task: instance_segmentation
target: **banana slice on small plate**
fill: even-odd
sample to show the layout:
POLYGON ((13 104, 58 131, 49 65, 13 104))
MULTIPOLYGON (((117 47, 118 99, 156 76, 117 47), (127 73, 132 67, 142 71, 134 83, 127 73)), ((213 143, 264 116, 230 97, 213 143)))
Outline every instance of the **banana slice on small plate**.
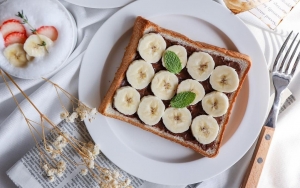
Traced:
POLYGON ((163 100, 169 100, 175 95, 178 84, 178 78, 173 74, 168 71, 166 71, 162 70, 155 74, 153 79, 151 83, 151 89, 155 96, 156 96, 163 100))
POLYGON ((234 91, 238 88, 239 82, 239 78, 237 73, 236 70, 231 67, 224 65, 222 66, 217 66, 213 71, 210 77, 210 83, 213 89, 217 90, 217 91, 229 93, 234 91))
POLYGON ((126 77, 131 86, 137 89, 142 89, 146 87, 151 81, 154 76, 155 73, 153 68, 152 65, 143 60, 134 60, 130 65, 126 73, 126 77))
POLYGON ((193 119, 191 126, 192 133, 193 135, 196 139, 198 141, 202 144, 208 144, 214 141, 216 138, 219 132, 219 126, 216 120, 212 116, 204 115, 200 115, 193 119))
POLYGON ((163 122, 166 128, 173 133, 182 133, 188 130, 190 126, 192 121, 192 117, 190 111, 186 108, 176 108, 170 107, 165 110, 165 111, 162 118, 163 120, 163 122))
POLYGON ((157 124, 160 120, 163 115, 165 108, 165 106, 163 102, 158 97, 149 95, 151 96, 147 96, 143 97, 140 103, 138 108, 137 113, 140 119, 146 124, 151 126, 157 124))
POLYGON ((203 81, 207 79, 209 77, 213 70, 215 66, 215 63, 212 57, 208 53, 202 52, 194 52, 189 58, 187 64, 187 70, 191 77, 198 81, 203 81))
POLYGON ((23 48, 23 44, 17 43, 13 44, 12 44, 5 48, 3 52, 4 55, 11 64, 17 67, 21 67, 26 65, 28 61, 26 55, 26 53, 23 48))
MULTIPOLYGON (((169 47, 165 50, 167 51, 171 51, 174 52, 179 58, 183 69, 186 65, 187 61, 187 52, 185 48, 183 46, 179 45, 174 45, 169 47)), ((162 65, 165 67, 164 57, 162 57, 162 65)))
POLYGON ((205 94, 205 91, 203 86, 202 85, 202 84, 195 80, 191 79, 188 79, 183 81, 178 85, 177 92, 178 93, 186 91, 190 91, 196 94, 196 96, 194 100, 191 104, 192 105, 196 104, 200 101, 201 101, 205 94))
POLYGON ((216 91, 215 91, 205 95, 202 100, 202 106, 204 111, 208 114, 214 117, 218 117, 223 115, 227 112, 229 105, 229 101, 228 97, 224 93, 216 91))
POLYGON ((149 34, 145 34, 139 41, 138 47, 137 50, 138 50, 140 55, 146 62, 151 63, 155 63, 159 61, 161 59, 162 55, 166 48, 166 43, 162 36, 160 34, 152 33, 147 33, 149 34))
POLYGON ((116 92, 114 96, 114 101, 113 103, 115 108, 120 112, 126 115, 130 115, 134 114, 137 110, 140 102, 140 96, 139 92, 135 89, 129 86, 125 86, 120 88, 116 91, 116 92))
POLYGON ((50 48, 53 44, 53 41, 49 38, 43 35, 38 35, 32 34, 34 35, 30 35, 30 38, 29 36, 24 44, 24 49, 29 56, 36 57, 41 57, 45 56, 48 52, 50 48))

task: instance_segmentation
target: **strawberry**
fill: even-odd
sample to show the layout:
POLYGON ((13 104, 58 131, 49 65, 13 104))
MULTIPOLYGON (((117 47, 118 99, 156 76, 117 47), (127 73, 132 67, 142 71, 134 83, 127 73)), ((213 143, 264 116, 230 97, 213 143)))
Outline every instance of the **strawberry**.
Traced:
POLYGON ((3 25, 7 23, 12 22, 20 23, 20 21, 15 19, 10 19, 5 21, 1 24, 3 25))
POLYGON ((6 47, 10 45, 15 43, 19 43, 24 44, 26 40, 27 39, 26 34, 17 32, 14 32, 9 34, 5 37, 4 42, 5 40, 5 45, 6 47))
POLYGON ((39 34, 43 35, 49 38, 53 41, 55 41, 56 40, 58 36, 58 32, 56 28, 53 26, 43 26, 39 28, 38 28, 36 32, 39 34))
POLYGON ((15 22, 20 23, 20 21, 15 19, 10 19, 5 21, 1 24, 3 25, 10 22, 15 22))
POLYGON ((24 33, 26 36, 26 31, 24 27, 20 22, 20 21, 14 19, 10 19, 10 20, 5 21, 2 25, 0 29, 1 32, 4 39, 5 39, 6 36, 11 33, 15 32, 24 33))

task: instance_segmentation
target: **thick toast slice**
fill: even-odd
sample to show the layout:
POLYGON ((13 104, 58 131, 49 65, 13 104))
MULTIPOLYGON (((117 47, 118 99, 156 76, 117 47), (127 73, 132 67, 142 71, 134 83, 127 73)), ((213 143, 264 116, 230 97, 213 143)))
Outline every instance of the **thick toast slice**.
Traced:
MULTIPOLYGON (((249 70, 251 66, 251 59, 246 55, 208 44, 200 42, 194 41, 183 35, 174 31, 169 30, 162 28, 155 24, 141 17, 137 17, 133 28, 133 32, 129 43, 127 47, 120 66, 116 73, 113 81, 106 95, 99 108, 99 112, 104 115, 124 121, 169 140, 180 144, 186 147, 190 148, 206 157, 214 157, 218 154, 224 131, 230 117, 233 105, 249 70), (240 82, 237 90, 231 93, 226 93, 229 99, 229 107, 227 113, 220 117, 215 118, 219 125, 219 132, 215 140, 209 144, 201 144, 195 139, 191 131, 191 128, 183 133, 175 134, 171 132, 163 125, 162 120, 157 124, 153 126, 146 125, 141 121, 136 113, 132 115, 125 115, 116 110, 116 109, 113 105, 114 95, 117 89, 123 86, 130 86, 126 79, 126 72, 130 64, 135 60, 142 59, 137 50, 139 41, 146 33, 157 33, 161 35, 167 43, 167 47, 174 45, 181 45, 186 48, 188 57, 194 52, 202 51, 210 54, 213 58, 215 62, 215 66, 226 65, 235 69, 238 75, 240 82)), ((187 107, 191 112, 193 118, 199 115, 206 114, 201 105, 201 101, 191 107, 187 107)), ((214 91, 209 83, 209 78, 207 80, 200 82, 204 87, 207 94, 214 91)), ((160 70, 165 70, 160 59, 160 61, 152 64, 156 73, 160 70)), ((138 89, 142 97, 151 93, 150 83, 143 91, 149 91, 147 92, 142 92, 138 89)), ((190 78, 185 67, 178 76, 182 75, 186 79, 190 78)), ((185 80, 181 78, 178 80, 182 81, 185 80)), ((169 104, 168 102, 164 102, 165 104, 169 104)))

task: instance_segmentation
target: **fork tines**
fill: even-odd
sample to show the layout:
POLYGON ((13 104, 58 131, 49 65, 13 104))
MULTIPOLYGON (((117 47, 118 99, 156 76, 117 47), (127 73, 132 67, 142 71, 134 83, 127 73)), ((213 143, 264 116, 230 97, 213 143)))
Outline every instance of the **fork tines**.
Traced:
MULTIPOLYGON (((296 46, 293 51, 292 55, 291 55, 289 60, 287 64, 285 63, 288 56, 299 33, 297 33, 289 47, 284 57, 278 70, 278 72, 283 72, 283 73, 288 74, 289 67, 292 61, 300 43, 300 39, 298 42, 296 46), (286 68, 284 72, 283 71, 284 64, 286 68)), ((280 58, 293 32, 292 30, 288 36, 285 41, 280 50, 274 62, 273 68, 273 72, 276 71, 277 65, 280 58)), ((294 76, 292 75, 296 72, 295 71, 300 59, 300 52, 299 52, 294 64, 294 65, 290 73, 290 75, 294 76)))

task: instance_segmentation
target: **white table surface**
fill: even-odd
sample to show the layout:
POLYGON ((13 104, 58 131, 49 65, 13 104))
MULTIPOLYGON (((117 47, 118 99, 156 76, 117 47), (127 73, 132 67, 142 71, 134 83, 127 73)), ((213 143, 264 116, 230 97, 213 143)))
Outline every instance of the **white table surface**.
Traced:
MULTIPOLYGON (((0 187, 7 188, 16 187, 6 175, 6 171, 26 153, 34 144, 29 132, 18 111, 15 104, 0 77, 0 177, 0 187)), ((82 57, 89 42, 97 30, 109 16, 119 9, 94 9, 81 7, 62 1, 61 1, 73 15, 78 25, 78 45, 69 59, 69 63, 51 78, 61 86, 75 95, 77 95, 78 83, 78 73, 82 57)), ((271 38, 275 38, 282 42, 286 34, 291 30, 300 31, 300 5, 297 5, 274 32, 270 30, 254 16, 249 13, 243 13, 238 15, 247 25, 258 41, 269 65, 273 61, 280 46, 273 45, 271 38)), ((53 105, 54 97, 55 93, 47 92, 51 90, 50 84, 44 84, 43 80, 24 80, 16 79, 21 88, 28 94, 38 107, 48 115, 57 124, 60 120, 58 116, 60 105, 53 105)), ((253 150, 253 146, 245 156, 228 170, 202 183, 199 187, 238 187, 251 157, 253 150)), ((284 131, 284 127, 300 125, 300 119, 296 109, 300 109, 300 102, 298 100, 279 117, 278 128, 284 131)), ((289 88, 296 97, 300 96, 300 89, 298 85, 300 81, 299 73, 294 79, 289 88)), ((272 177, 268 177, 268 172, 263 172, 262 176, 267 178, 262 181, 261 185, 275 185, 271 187, 276 187, 280 184, 272 184, 272 177)), ((30 112, 30 107, 26 102, 22 102, 24 98, 15 90, 18 101, 22 103, 22 107, 30 112)), ((156 185, 149 183, 144 187, 156 187, 160 188, 169 186, 156 185)), ((289 133, 293 139, 300 133, 300 128, 299 131, 289 133)), ((293 181, 294 177, 291 174, 291 178, 287 177, 286 179, 281 182, 293 181)), ((300 187, 300 179, 289 185, 299 185, 294 187, 300 187)), ((276 148, 271 147, 270 152, 272 154, 278 152, 276 148)), ((27 115, 36 120, 36 115, 30 113, 27 115)), ((294 158, 300 158, 300 151, 297 154, 294 158)), ((300 171, 299 167, 298 176, 300 171)))

